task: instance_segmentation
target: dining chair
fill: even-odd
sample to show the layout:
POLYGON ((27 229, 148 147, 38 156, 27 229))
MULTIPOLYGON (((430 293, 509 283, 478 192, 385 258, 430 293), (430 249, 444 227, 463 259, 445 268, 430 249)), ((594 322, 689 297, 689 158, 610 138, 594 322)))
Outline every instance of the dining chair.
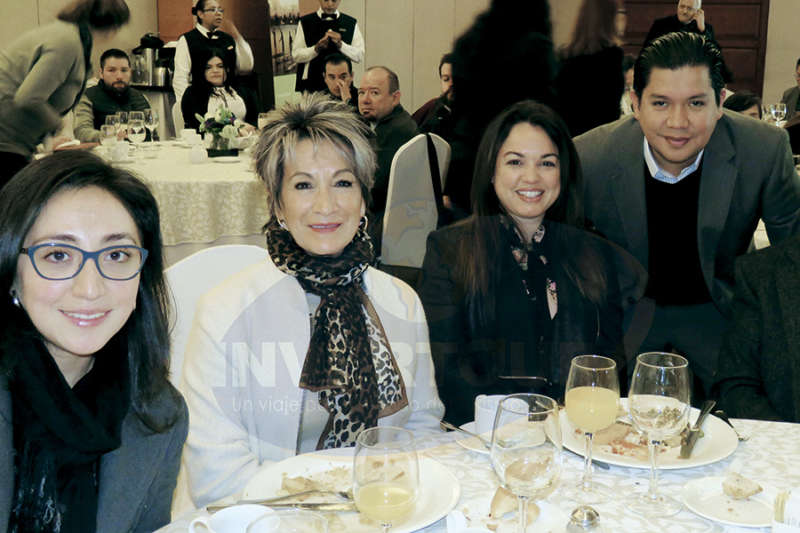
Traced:
POLYGON ((255 245, 234 244, 209 247, 199 251, 177 262, 165 270, 165 275, 172 298, 173 310, 171 329, 170 381, 176 388, 180 388, 185 347, 194 317, 195 307, 200 297, 228 277, 254 263, 266 260, 268 253, 266 249, 255 245))
POLYGON ((444 139, 434 133, 430 135, 435 150, 436 160, 429 159, 428 142, 425 133, 416 136, 398 149, 391 163, 386 210, 384 214, 381 253, 381 263, 391 267, 402 267, 421 268, 425 253, 427 236, 432 231, 436 229, 439 215, 432 174, 438 166, 440 185, 438 192, 438 202, 441 203, 441 191, 444 187, 446 175, 450 160, 450 146, 444 139))

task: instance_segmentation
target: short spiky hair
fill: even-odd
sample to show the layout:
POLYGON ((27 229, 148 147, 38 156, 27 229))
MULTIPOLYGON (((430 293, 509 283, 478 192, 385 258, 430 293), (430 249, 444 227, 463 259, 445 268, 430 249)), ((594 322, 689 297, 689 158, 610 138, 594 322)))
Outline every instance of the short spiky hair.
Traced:
POLYGON ((111 48, 103 52, 103 53, 100 57, 100 66, 101 70, 104 68, 106 60, 109 58, 124 59, 128 61, 130 67, 130 61, 129 57, 123 50, 115 48, 111 48))
POLYGON ((359 184, 364 201, 368 206, 376 165, 376 156, 367 138, 370 133, 369 127, 355 114, 349 105, 329 99, 324 93, 304 94, 298 102, 290 102, 268 114, 268 121, 261 133, 254 155, 256 171, 266 185, 270 210, 273 215, 279 210, 281 199, 280 195, 286 162, 293 159, 297 145, 308 138, 317 148, 323 143, 330 143, 351 166, 359 184))

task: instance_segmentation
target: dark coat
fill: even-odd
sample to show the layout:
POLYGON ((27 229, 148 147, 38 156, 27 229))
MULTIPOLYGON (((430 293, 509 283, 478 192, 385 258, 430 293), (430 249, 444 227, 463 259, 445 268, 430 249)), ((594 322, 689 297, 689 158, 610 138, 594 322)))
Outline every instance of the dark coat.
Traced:
POLYGON ((473 420, 475 396, 479 394, 505 394, 530 389, 530 382, 516 382, 498 376, 545 376, 552 384, 539 390, 556 398, 562 398, 571 360, 575 355, 595 353, 615 357, 619 366, 620 376, 624 376, 625 355, 622 347, 624 310, 640 298, 645 286, 644 271, 629 255, 602 239, 582 230, 550 223, 547 238, 555 238, 558 230, 566 233, 571 246, 594 250, 601 261, 596 267, 605 270, 607 281, 606 300, 600 304, 590 302, 566 276, 558 257, 547 257, 555 267, 554 273, 558 294, 558 311, 554 318, 551 341, 541 342, 541 328, 532 322, 533 305, 524 290, 521 271, 507 246, 492 263, 498 278, 494 321, 486 325, 476 324, 468 318, 465 284, 456 273, 458 250, 464 240, 471 238, 468 227, 460 224, 436 231, 429 236, 419 293, 426 313, 439 393, 446 408, 445 419, 457 425, 473 420))
POLYGON ((374 141, 377 158, 377 166, 374 184, 372 190, 372 211, 379 214, 385 209, 388 192, 391 164, 395 154, 400 147, 414 137, 417 133, 417 124, 399 103, 389 114, 378 121, 375 127, 375 136, 374 141))
POLYGON ((732 417, 800 422, 800 237, 795 237, 783 243, 739 258, 736 264, 736 290, 733 305, 733 324, 721 348, 716 388, 720 396, 720 406, 732 417))
POLYGON ((681 23, 676 14, 661 18, 656 19, 652 25, 647 35, 643 45, 644 48, 652 41, 660 37, 669 33, 681 31, 695 33, 702 35, 719 46, 715 39, 714 31, 712 25, 706 22, 704 32, 699 31, 696 21, 692 20, 690 23, 686 24, 681 23))
MULTIPOLYGON (((208 96, 200 93, 194 85, 190 85, 186 90, 183 95, 181 103, 181 110, 184 121, 184 127, 197 129, 200 125, 194 113, 204 116, 208 109, 208 96)), ((244 122, 254 126, 257 125, 258 117, 260 110, 259 102, 254 92, 245 86, 236 86, 234 88, 244 101, 246 108, 246 116, 243 118, 244 122)))

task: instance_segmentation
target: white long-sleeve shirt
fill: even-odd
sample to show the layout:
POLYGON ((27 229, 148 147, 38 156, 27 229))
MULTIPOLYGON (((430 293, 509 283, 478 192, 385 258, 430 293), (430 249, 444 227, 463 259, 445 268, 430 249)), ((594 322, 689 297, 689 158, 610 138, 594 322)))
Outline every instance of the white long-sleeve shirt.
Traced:
MULTIPOLYGON (((298 68, 303 68, 303 74, 302 79, 308 79, 308 63, 319 55, 315 48, 316 43, 310 43, 310 47, 306 41, 302 25, 298 22, 297 30, 292 47, 292 56, 295 62, 298 63, 298 68)), ((348 44, 342 41, 340 51, 354 62, 359 63, 363 60, 365 49, 364 40, 359 28, 357 21, 354 29, 352 43, 348 44)), ((318 9, 316 13, 318 17, 322 17, 323 9, 318 9)), ((340 15, 338 9, 335 13, 337 20, 340 15)))
MULTIPOLYGON (((191 57, 185 36, 182 35, 179 39, 176 47, 175 58, 175 67, 173 79, 173 89, 176 97, 176 101, 180 104, 183 94, 190 83, 191 61, 191 57)), ((240 34, 238 38, 234 37, 236 57, 236 72, 239 74, 246 74, 252 71, 254 64, 254 60, 252 50, 250 46, 240 34)), ((207 37, 209 30, 198 23, 195 28, 205 37, 207 37)))

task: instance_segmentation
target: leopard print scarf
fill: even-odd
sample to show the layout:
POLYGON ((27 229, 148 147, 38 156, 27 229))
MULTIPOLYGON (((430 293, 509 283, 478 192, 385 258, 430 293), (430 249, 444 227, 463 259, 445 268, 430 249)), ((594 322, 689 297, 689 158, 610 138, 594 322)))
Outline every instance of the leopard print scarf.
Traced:
POLYGON ((371 241, 364 228, 360 228, 353 240, 338 257, 311 256, 296 244, 290 233, 273 220, 266 227, 267 247, 274 264, 284 273, 294 276, 304 290, 320 296, 321 300, 314 316, 310 342, 300 379, 299 387, 319 393, 319 402, 329 413, 329 419, 317 445, 317 449, 352 446, 360 430, 377 426, 378 418, 390 415, 408 405, 404 384, 379 318, 363 289, 362 274, 376 260, 371 241))

